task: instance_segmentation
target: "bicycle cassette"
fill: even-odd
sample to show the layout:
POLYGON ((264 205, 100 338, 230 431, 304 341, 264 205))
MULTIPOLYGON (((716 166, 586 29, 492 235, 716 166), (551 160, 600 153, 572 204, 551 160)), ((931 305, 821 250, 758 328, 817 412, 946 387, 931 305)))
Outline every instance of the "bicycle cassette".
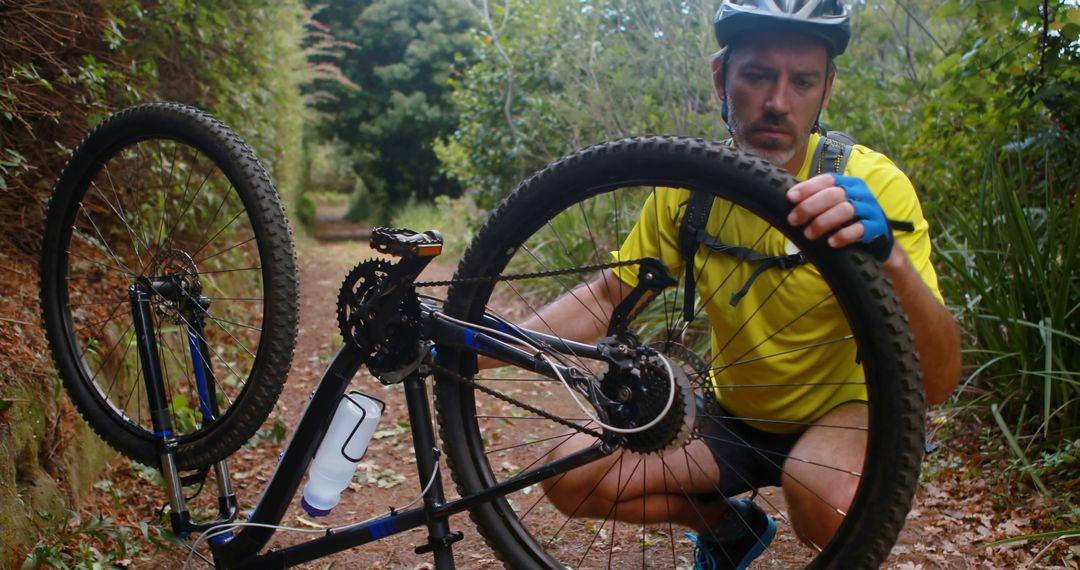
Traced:
POLYGON ((341 286, 338 297, 337 314, 340 331, 344 340, 360 349, 365 356, 364 362, 372 372, 382 380, 382 373, 399 370, 417 361, 420 347, 419 321, 420 315, 419 299, 411 289, 403 294, 393 295, 386 291, 387 279, 394 264, 386 261, 373 259, 361 262, 348 273, 341 286), (401 298, 395 306, 387 306, 395 298, 401 298))

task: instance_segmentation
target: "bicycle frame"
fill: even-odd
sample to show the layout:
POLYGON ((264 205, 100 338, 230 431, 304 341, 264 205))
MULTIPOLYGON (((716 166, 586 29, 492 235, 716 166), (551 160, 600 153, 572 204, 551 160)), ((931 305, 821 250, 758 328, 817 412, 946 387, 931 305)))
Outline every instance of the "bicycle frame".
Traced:
MULTIPOLYGON (((358 337, 349 338, 325 371, 260 500, 242 530, 211 537, 210 544, 216 565, 227 568, 284 567, 306 562, 424 525, 428 526, 428 542, 416 548, 417 553, 432 552, 437 569, 454 568, 452 546, 463 534, 449 531, 449 517, 613 453, 615 449, 607 439, 575 453, 525 471, 481 491, 449 502, 445 500, 438 464, 439 454, 424 378, 430 374, 423 361, 433 355, 432 345, 446 353, 457 350, 467 358, 476 353, 580 387, 586 386, 577 370, 552 361, 545 352, 611 362, 604 344, 589 345, 523 329, 486 313, 478 326, 446 316, 438 307, 419 302, 419 320, 403 319, 402 304, 408 295, 419 301, 411 283, 442 247, 437 233, 419 235, 410 230, 388 231, 373 239, 376 249, 402 257, 360 306, 352 307, 352 301, 339 299, 339 304, 359 313, 358 337), (395 364, 397 371, 381 372, 380 380, 389 383, 403 382, 424 506, 398 512, 392 508, 386 516, 326 531, 325 536, 261 554, 292 502, 352 378, 371 357, 371 349, 362 349, 360 338, 374 345, 386 341, 385 323, 401 323, 418 333, 418 359, 395 364), (532 352, 521 349, 515 343, 534 348, 532 352)), ((174 531, 182 537, 193 531, 210 532, 231 522, 237 510, 225 460, 215 466, 219 492, 219 519, 206 523, 192 523, 181 491, 186 481, 178 475, 175 459, 176 444, 162 386, 149 299, 152 294, 179 298, 185 294, 181 285, 165 280, 155 283, 141 277, 130 289, 132 312, 163 474, 172 508, 170 517, 174 531)), ((207 306, 199 304, 190 333, 204 419, 212 419, 216 413, 212 373, 197 311, 206 312, 207 306)), ((613 322, 619 322, 648 290, 657 290, 669 284, 659 270, 648 273, 614 312, 613 322)), ((626 352, 619 340, 616 351, 626 352)), ((585 391, 597 393, 592 385, 585 391)))
MULTIPOLYGON (((461 534, 450 532, 448 517, 585 464, 614 452, 614 447, 600 443, 548 464, 530 469, 478 493, 447 502, 444 498, 440 475, 435 473, 439 456, 423 376, 418 369, 406 375, 404 385, 421 489, 432 480, 423 497, 423 506, 399 512, 392 509, 388 515, 366 523, 327 530, 324 536, 303 543, 259 554, 275 532, 272 528, 246 527, 230 538, 210 542, 216 565, 227 568, 285 567, 309 561, 424 525, 429 529, 428 543, 417 548, 417 553, 433 552, 437 568, 454 568, 451 544, 461 538, 461 534)), ((347 387, 362 365, 363 355, 350 342, 337 354, 323 375, 271 479, 249 519, 250 523, 277 525, 282 520, 298 489, 347 387)), ((552 364, 479 330, 441 318, 437 309, 425 305, 422 311, 422 328, 426 337, 437 342, 439 347, 475 352, 556 377, 552 364)), ((571 355, 601 358, 596 346, 563 341, 539 333, 517 329, 536 340, 546 343, 558 352, 571 355)), ((506 326, 499 321, 487 316, 487 325, 506 326)))

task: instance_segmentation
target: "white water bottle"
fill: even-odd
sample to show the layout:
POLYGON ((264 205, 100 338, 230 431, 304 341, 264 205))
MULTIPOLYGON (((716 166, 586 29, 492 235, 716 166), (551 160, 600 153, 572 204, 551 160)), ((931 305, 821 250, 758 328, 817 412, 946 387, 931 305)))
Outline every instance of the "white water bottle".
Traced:
POLYGON ((317 451, 309 471, 309 480, 303 489, 302 506, 310 516, 325 516, 339 502, 342 491, 348 486, 381 418, 382 407, 379 401, 358 392, 351 392, 341 399, 326 434, 317 451))

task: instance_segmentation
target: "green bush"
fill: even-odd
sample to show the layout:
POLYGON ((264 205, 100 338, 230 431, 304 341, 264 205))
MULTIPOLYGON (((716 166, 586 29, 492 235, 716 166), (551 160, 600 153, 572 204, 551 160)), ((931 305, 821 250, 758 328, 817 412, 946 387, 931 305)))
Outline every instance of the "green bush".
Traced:
POLYGON ((1076 278, 1080 271, 1080 211, 1070 190, 1058 186, 1044 149, 1021 150, 1013 145, 999 153, 988 151, 981 182, 970 190, 975 196, 971 203, 943 205, 942 215, 949 223, 936 242, 944 267, 942 284, 968 334, 969 355, 977 366, 965 382, 990 396, 995 419, 1018 459, 1027 466, 1031 450, 1052 451, 1080 435, 1080 430, 1080 324, 1080 287, 1076 278))
POLYGON ((316 220, 316 205, 310 194, 302 194, 297 198, 294 218, 301 226, 309 231, 313 230, 316 220))

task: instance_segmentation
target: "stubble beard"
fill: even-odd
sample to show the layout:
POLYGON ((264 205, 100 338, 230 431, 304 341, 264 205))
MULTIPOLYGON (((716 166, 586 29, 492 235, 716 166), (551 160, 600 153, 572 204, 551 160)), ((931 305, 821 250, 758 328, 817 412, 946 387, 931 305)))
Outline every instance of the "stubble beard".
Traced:
POLYGON ((798 132, 795 137, 790 148, 770 148, 754 145, 747 138, 741 121, 735 108, 733 101, 729 98, 728 103, 728 114, 729 120, 728 124, 736 143, 737 147, 766 160, 775 166, 783 168, 795 155, 799 149, 807 145, 809 138, 809 132, 798 132))

